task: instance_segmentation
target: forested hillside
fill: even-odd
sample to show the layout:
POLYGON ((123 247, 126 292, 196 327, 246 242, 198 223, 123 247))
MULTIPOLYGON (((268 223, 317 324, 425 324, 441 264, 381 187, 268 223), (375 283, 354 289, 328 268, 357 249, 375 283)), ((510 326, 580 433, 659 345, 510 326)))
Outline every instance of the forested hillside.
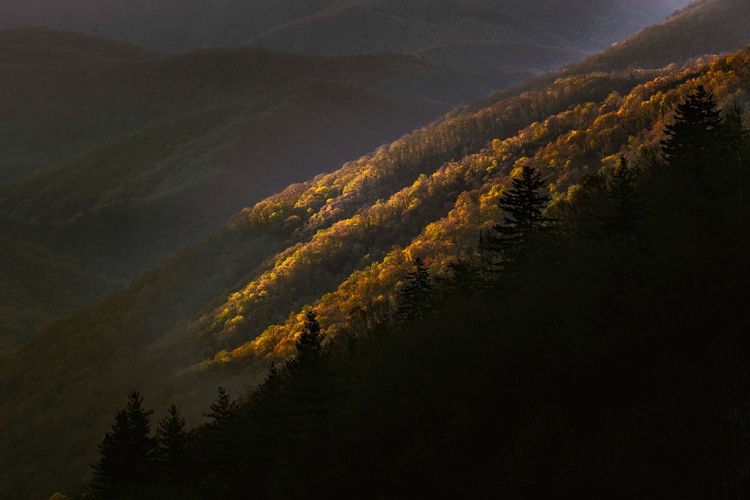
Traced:
MULTIPOLYGON (((224 231, 174 258, 100 304, 51 325, 0 367, 3 424, 1 462, 13 465, 3 469, 3 496, 47 495, 66 478, 81 477, 97 458, 96 446, 129 389, 138 387, 160 414, 173 399, 193 426, 200 422, 218 384, 224 384, 234 395, 265 377, 270 361, 292 355, 309 306, 316 309, 320 325, 332 340, 356 325, 365 328, 391 316, 414 257, 422 257, 433 277, 446 274, 457 257, 471 258, 479 244, 480 230, 491 231, 505 216, 498 202, 524 167, 533 167, 547 177, 553 210, 582 210, 576 199, 596 172, 612 170, 622 152, 633 163, 656 169, 665 125, 673 120, 673 107, 701 84, 715 94, 721 108, 729 111, 735 101, 743 103, 750 83, 748 51, 725 57, 706 57, 683 67, 568 76, 536 90, 504 96, 475 112, 466 111, 413 133, 333 172, 290 188, 237 214, 224 231)), ((389 344, 404 362, 420 351, 389 344)), ((416 454, 422 451, 417 430, 409 426, 416 454)), ((502 322, 497 303, 482 313, 502 322)), ((464 369, 472 367, 470 349, 460 361, 464 369)), ((513 316, 518 299, 501 306, 513 316)), ((510 293, 495 294, 502 305, 510 293)), ((377 380, 377 370, 362 375, 377 380)), ((465 341, 482 343, 480 336, 465 341)), ((509 473, 498 464, 498 474, 509 473)), ((494 326, 487 318, 480 325, 494 326)))
POLYGON ((655 147, 624 148, 614 165, 586 176, 563 198, 556 198, 541 170, 529 165, 520 166, 495 201, 503 218, 485 232, 479 249, 451 262, 446 273, 433 273, 419 256, 405 276, 392 312, 358 309, 348 327, 333 337, 320 326, 315 310, 308 310, 295 340, 293 353, 282 366, 272 364, 264 381, 237 401, 221 386, 203 424, 189 432, 177 406, 171 405, 151 436, 148 396, 133 390, 100 445, 92 483, 71 488, 71 498, 315 498, 349 496, 353 490, 362 498, 442 497, 501 498, 745 498, 749 483, 745 465, 750 457, 748 434, 748 313, 744 298, 748 292, 750 239, 744 231, 750 212, 746 190, 750 179, 750 135, 738 104, 719 109, 715 96, 699 81, 677 104, 655 147))
POLYGON ((0 63, 5 77, 0 81, 0 212, 4 265, 0 273, 0 350, 21 343, 43 323, 93 302, 107 291, 120 288, 163 259, 200 241, 245 205, 337 165, 436 118, 450 107, 436 101, 457 98, 471 85, 478 84, 477 92, 487 91, 490 81, 472 83, 460 74, 411 58, 396 55, 330 58, 282 54, 255 48, 222 48, 172 55, 159 53, 113 41, 41 29, 19 29, 0 32, 0 63))
POLYGON ((704 0, 693 2, 660 25, 647 27, 637 34, 579 63, 572 65, 572 71, 587 71, 606 70, 613 67, 625 68, 629 67, 656 68, 683 61, 701 53, 713 53, 730 52, 747 44, 746 21, 750 14, 750 4, 743 0, 704 0))
MULTIPOLYGON (((171 55, 116 41, 38 28, 17 28, 0 32, 0 63, 6 76, 0 83, 0 226, 3 230, 3 255, 8 263, 0 279, 0 352, 10 352, 43 325, 120 288, 165 258, 200 241, 237 210, 292 183, 328 170, 439 116, 453 104, 515 83, 539 70, 552 68, 583 55, 584 46, 599 35, 585 31, 590 23, 609 36, 622 30, 631 30, 678 5, 672 2, 642 6, 578 1, 546 10, 527 5, 486 2, 470 6, 451 3, 424 5, 303 3, 288 9, 267 6, 264 31, 294 21, 315 35, 323 19, 348 27, 350 11, 372 10, 371 20, 395 21, 398 35, 419 35, 412 48, 396 47, 449 65, 399 55, 378 55, 329 58, 272 52, 256 48, 212 48, 171 55), (419 17, 426 19, 423 32, 397 28, 419 17), (469 62, 475 67, 469 73, 450 69, 469 62), (466 38, 469 31, 491 38, 466 38)), ((736 49, 744 11, 735 15, 722 49, 736 49)), ((383 51, 385 41, 374 36, 366 38, 383 51)), ((537 91, 548 81, 543 79, 534 84, 537 91)), ((620 60, 609 69, 625 69, 620 60)), ((690 53, 701 53, 699 43, 690 53)))
MULTIPOLYGON (((90 486, 99 497, 210 498, 249 491, 262 498, 338 496, 357 487, 374 498, 431 495, 526 498, 558 495, 627 498, 703 498, 720 490, 724 498, 744 498, 747 460, 745 370, 747 254, 747 120, 750 50, 716 56, 702 54, 738 48, 750 11, 733 0, 705 0, 595 58, 475 101, 390 143, 394 138, 439 116, 466 85, 497 86, 432 62, 398 54, 329 58, 243 47, 165 54, 118 42, 39 29, 0 32, 1 106, 4 181, 0 185, 0 319, 0 498, 46 498, 56 490, 85 495, 90 486), (133 431, 141 446, 118 476, 120 431, 133 431), (669 41, 688 25, 698 41, 687 52, 669 41), (514 204, 525 185, 536 205, 524 208, 514 204), (715 45, 707 36, 723 18, 727 25, 715 45), (148 439, 147 409, 156 409, 148 439), (628 57, 650 68, 631 67, 628 57)), ((449 43, 433 46, 461 60, 449 43)))

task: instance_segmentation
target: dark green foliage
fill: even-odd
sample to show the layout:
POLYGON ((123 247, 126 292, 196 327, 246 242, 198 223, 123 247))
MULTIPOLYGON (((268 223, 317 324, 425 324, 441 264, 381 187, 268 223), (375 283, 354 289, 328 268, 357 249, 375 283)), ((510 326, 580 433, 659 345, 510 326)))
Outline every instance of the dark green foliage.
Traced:
POLYGON ((721 232, 727 235, 733 234, 726 225, 735 226, 734 234, 741 230, 735 225, 741 220, 748 178, 747 167, 747 132, 744 125, 744 114, 740 105, 733 106, 723 114, 719 112, 712 94, 700 86, 683 102, 678 105, 678 118, 664 133, 670 137, 662 142, 662 153, 669 165, 685 171, 683 175, 674 174, 672 197, 681 198, 686 207, 686 214, 699 223, 700 230, 709 233, 721 232), (734 211, 735 217, 722 218, 720 214, 734 211))
POLYGON ((542 230, 549 227, 553 220, 545 215, 544 211, 551 198, 545 193, 549 182, 541 176, 541 172, 525 165, 522 169, 521 175, 513 179, 511 187, 503 193, 499 201, 499 205, 504 214, 503 223, 493 226, 496 234, 488 235, 480 245, 489 250, 499 257, 499 262, 495 261, 491 263, 494 268, 498 266, 507 274, 512 274, 515 263, 519 260, 527 257, 530 242, 541 235, 542 230))
POLYGON ((234 418, 236 411, 236 406, 235 402, 223 387, 219 387, 218 392, 217 401, 211 405, 211 411, 204 415, 210 419, 211 419, 210 425, 218 428, 229 424, 234 418))
POLYGON ((211 420, 207 424, 199 429, 198 437, 199 441, 197 448, 198 455, 197 460, 198 470, 200 477, 200 488, 205 494, 214 489, 215 494, 220 496, 229 495, 234 491, 231 479, 237 475, 240 456, 240 444, 238 438, 238 423, 239 415, 236 403, 223 387, 219 387, 216 401, 210 407, 210 412, 204 415, 211 420))
POLYGON ((396 312, 396 318, 400 321, 404 323, 412 324, 424 319, 431 310, 433 306, 435 291, 430 279, 430 273, 424 262, 420 257, 416 257, 414 261, 414 270, 406 274, 406 283, 399 292, 399 299, 398 308, 396 312))
POLYGON ((335 465, 326 463, 327 450, 337 442, 341 427, 336 410, 340 402, 339 388, 331 367, 331 350, 322 344, 326 337, 317 320, 315 310, 308 313, 304 328, 296 343, 297 353, 286 365, 286 376, 270 374, 265 386, 276 383, 278 388, 273 416, 273 430, 260 429, 261 433, 273 438, 265 480, 265 493, 272 498, 323 498, 331 485, 324 478, 336 475, 335 465))
POLYGON ((150 437, 150 416, 154 410, 147 411, 142 408, 143 396, 134 389, 129 395, 128 403, 125 409, 118 411, 111 432, 108 432, 99 447, 100 457, 99 462, 94 467, 95 480, 93 484, 99 498, 109 498, 114 496, 119 489, 128 484, 141 484, 153 479, 153 463, 155 448, 154 439, 150 437))
POLYGON ((598 217, 603 226, 601 230, 607 237, 636 230, 641 220, 649 214, 644 195, 637 190, 637 183, 640 172, 638 166, 630 164, 625 156, 621 155, 618 164, 610 176, 607 187, 607 194, 612 206, 610 214, 604 215, 598 217))
POLYGON ((543 215, 544 209, 550 200, 548 194, 541 194, 540 190, 547 188, 548 183, 547 179, 542 178, 541 173, 535 169, 525 166, 522 170, 521 176, 512 180, 512 187, 500 198, 499 205, 507 215, 504 216, 504 223, 495 226, 495 231, 509 240, 519 240, 523 241, 523 237, 541 227, 551 220, 543 215))
POLYGON ((722 118, 714 96, 701 85, 697 87, 695 91, 687 96, 686 100, 677 106, 673 123, 669 124, 663 133, 667 136, 662 142, 662 152, 664 157, 670 165, 679 168, 689 168, 702 169, 706 167, 706 163, 717 160, 716 156, 723 144, 722 137, 725 129, 722 125, 722 118))
POLYGON ((272 362, 265 380, 258 390, 256 395, 261 397, 270 398, 277 394, 282 382, 281 376, 276 366, 275 362, 272 362))
MULTIPOLYGON (((460 257, 448 265, 448 272, 446 277, 438 277, 438 291, 441 296, 441 301, 446 301, 449 303, 458 296, 469 298, 479 294, 484 284, 482 261, 480 256, 472 255, 460 257)), ((480 237, 480 246, 483 245, 483 237, 480 237)))
POLYGON ((156 431, 157 449, 157 468, 160 480, 173 484, 182 484, 190 478, 189 446, 190 444, 188 435, 185 429, 185 420, 181 416, 176 406, 172 403, 167 414, 159 423, 156 431))
POLYGON ((745 112, 743 108, 739 103, 735 102, 728 111, 725 112, 724 121, 724 127, 730 153, 730 159, 735 165, 739 166, 743 164, 747 159, 748 150, 750 138, 750 133, 745 124, 745 112))
POLYGON ((738 103, 734 103, 728 112, 725 113, 724 122, 725 133, 728 141, 728 164, 732 166, 732 170, 725 174, 735 179, 738 186, 738 193, 740 198, 744 198, 750 182, 750 132, 745 124, 745 111, 738 103))
POLYGON ((292 367, 296 365, 317 361, 321 357, 325 335, 321 330, 320 325, 316 318, 316 312, 310 309, 306 314, 306 318, 303 331, 299 336, 295 343, 297 354, 288 362, 288 366, 292 367))

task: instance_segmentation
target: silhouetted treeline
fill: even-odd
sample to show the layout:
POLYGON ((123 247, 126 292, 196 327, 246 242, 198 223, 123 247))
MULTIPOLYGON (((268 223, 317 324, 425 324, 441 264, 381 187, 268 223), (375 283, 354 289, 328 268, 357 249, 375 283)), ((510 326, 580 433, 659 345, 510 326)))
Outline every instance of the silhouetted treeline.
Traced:
POLYGON ((78 494, 95 498, 403 498, 746 498, 750 487, 750 382, 747 302, 750 273, 750 238, 746 231, 750 207, 745 191, 750 177, 750 146, 739 108, 719 113, 713 96, 700 86, 679 108, 657 158, 644 151, 634 163, 623 157, 615 169, 587 177, 574 195, 546 210, 546 185, 534 169, 524 170, 499 201, 506 215, 474 254, 453 264, 447 276, 431 277, 421 258, 407 277, 394 314, 354 322, 349 331, 328 340, 311 310, 296 343, 296 354, 281 367, 272 366, 264 383, 235 402, 222 388, 208 415, 210 422, 186 433, 177 409, 172 407, 152 439, 141 395, 134 392, 102 443, 93 487, 78 494), (689 138, 694 153, 680 146, 689 138))

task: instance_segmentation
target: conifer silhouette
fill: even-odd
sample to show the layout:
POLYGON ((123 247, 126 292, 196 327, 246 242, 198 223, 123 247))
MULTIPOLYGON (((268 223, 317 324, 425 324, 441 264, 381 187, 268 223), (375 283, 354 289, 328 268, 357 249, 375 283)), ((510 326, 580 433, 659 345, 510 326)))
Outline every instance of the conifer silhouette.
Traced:
POLYGON ((713 93, 706 90, 704 86, 699 85, 693 93, 689 94, 684 102, 678 104, 675 114, 674 122, 666 126, 664 133, 667 137, 661 141, 663 156, 670 165, 680 168, 690 168, 701 169, 707 161, 716 161, 721 146, 724 133, 721 114, 713 93))
POLYGON ((413 323, 424 318, 431 309, 433 297, 435 292, 431 282, 429 271, 424 262, 419 256, 414 261, 414 270, 406 274, 406 278, 407 282, 399 293, 399 304, 396 313, 397 319, 405 323, 413 323))
POLYGON ((544 215, 544 211, 550 200, 549 195, 545 192, 548 182, 537 169, 526 166, 521 170, 521 175, 513 179, 510 189, 504 192, 499 201, 499 205, 505 214, 502 224, 498 224, 493 227, 496 234, 487 235, 482 244, 484 248, 500 256, 500 268, 507 273, 511 271, 510 266, 516 262, 529 246, 529 241, 543 229, 549 226, 554 220, 544 215))
POLYGON ((185 422, 176 406, 172 403, 167 414, 159 423, 156 431, 157 445, 157 461, 160 478, 176 484, 182 483, 189 475, 188 453, 189 447, 189 439, 185 427, 185 422))
POLYGON ((603 224, 602 234, 609 236, 635 230, 642 219, 648 215, 648 209, 641 193, 637 192, 636 185, 640 172, 638 167, 630 164, 625 156, 621 154, 618 164, 610 176, 607 188, 607 195, 613 206, 612 213, 597 217, 603 224))
POLYGON ((106 498, 119 488, 127 484, 135 484, 149 480, 152 476, 155 447, 155 441, 150 436, 150 416, 154 410, 147 411, 143 409, 143 397, 137 390, 131 390, 126 408, 117 412, 111 432, 106 433, 105 438, 99 446, 100 458, 98 462, 94 467, 94 479, 93 486, 101 498, 106 498))

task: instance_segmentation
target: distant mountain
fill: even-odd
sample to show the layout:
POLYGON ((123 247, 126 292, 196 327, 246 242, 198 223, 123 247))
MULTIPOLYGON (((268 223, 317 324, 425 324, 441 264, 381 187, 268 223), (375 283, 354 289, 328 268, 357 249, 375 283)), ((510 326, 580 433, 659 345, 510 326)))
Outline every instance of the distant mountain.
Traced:
MULTIPOLYGON (((472 110, 468 107, 326 174, 292 186, 236 214, 224 229, 137 279, 124 291, 50 325, 0 364, 1 462, 12 466, 0 469, 0 496, 41 498, 69 478, 85 474, 96 455, 95 447, 130 387, 141 388, 159 413, 174 398, 192 423, 199 422, 218 384, 236 393, 264 376, 271 360, 281 360, 292 351, 306 306, 314 306, 325 329, 334 337, 362 313, 377 314, 378 305, 390 302, 415 256, 424 256, 436 275, 463 250, 475 245, 480 229, 488 229, 502 217, 496 201, 515 170, 528 164, 541 169, 553 185, 553 204, 574 197, 584 176, 611 167, 619 153, 646 160, 654 154, 675 103, 701 83, 716 93, 723 107, 744 99, 750 82, 750 53, 743 51, 725 58, 711 57, 659 70, 611 71, 556 75, 499 95, 472 110)), ((15 197, 5 225, 39 243, 45 232, 33 233, 37 221, 51 220, 71 226, 95 219, 97 206, 119 199, 118 186, 108 186, 104 193, 84 188, 78 200, 71 189, 101 169, 105 178, 128 166, 142 144, 158 160, 128 187, 151 214, 162 215, 162 200, 190 185, 198 193, 204 179, 211 179, 212 169, 178 161, 185 169, 172 168, 174 158, 161 152, 163 133, 188 146, 176 150, 175 158, 200 157, 192 152, 222 124, 242 125, 252 114, 253 104, 234 103, 216 106, 147 131, 106 143, 118 154, 108 154, 100 145, 79 158, 92 158, 90 167, 62 164, 58 167, 66 181, 57 186, 46 171, 17 181, 35 202, 15 197), (154 179, 173 187, 160 195, 150 192, 154 179), (123 165, 97 160, 99 153, 105 158, 123 158, 123 165), (38 206, 48 204, 55 208, 47 214, 38 206), (179 125, 194 119, 199 125, 179 125), (72 199, 71 207, 57 199, 72 199), (77 205, 93 208, 77 212, 77 205)), ((165 212, 165 220, 179 220, 179 211, 165 212)), ((294 89, 320 84, 304 81, 294 89)))
POLYGON ((641 68, 655 69, 674 64, 680 64, 702 55, 732 52, 747 46, 750 40, 745 24, 750 20, 750 4, 742 0, 700 0, 691 2, 688 6, 675 12, 662 23, 647 27, 636 34, 598 53, 554 71, 534 77, 508 90, 499 92, 467 103, 453 111, 450 115, 455 116, 467 111, 475 111, 495 100, 527 90, 539 90, 561 77, 586 74, 598 71, 608 72, 629 70, 641 68))
POLYGON ((612 0, 518 1, 510 0, 414 0, 407 2, 388 0, 256 0, 249 2, 234 0, 162 0, 155 2, 140 0, 126 2, 79 0, 64 2, 53 0, 9 0, 0 21, 0 28, 26 24, 44 25, 126 40, 161 50, 186 50, 212 45, 254 43, 277 49, 329 55, 382 52, 421 53, 438 61, 453 62, 457 68, 474 71, 501 70, 505 54, 512 51, 515 60, 523 63, 515 69, 546 70, 576 60, 584 52, 595 52, 653 23, 660 21, 676 9, 684 6, 688 0, 635 0, 624 2, 612 0), (483 43, 483 51, 493 49, 499 61, 488 66, 480 65, 488 60, 472 61, 473 45, 483 43), (458 51, 466 57, 454 57, 458 51))
POLYGON ((168 256, 201 240, 239 209, 290 184, 316 175, 432 120, 451 108, 441 100, 456 99, 466 91, 483 93, 492 84, 410 57, 391 55, 335 58, 284 54, 256 48, 219 48, 169 55, 118 42, 43 29, 16 29, 0 32, 0 148, 0 225, 3 229, 5 264, 0 271, 0 351, 9 338, 15 346, 43 323, 90 302, 108 290, 117 289, 168 256))
POLYGON ((277 27, 255 36, 251 41, 275 48, 332 54, 386 50, 404 53, 418 53, 466 70, 482 71, 505 68, 510 56, 513 67, 534 70, 548 70, 581 57, 582 52, 598 50, 635 32, 649 24, 659 21, 686 2, 678 1, 647 2, 641 1, 624 3, 605 0, 579 0, 555 2, 536 1, 518 2, 503 0, 485 0, 474 2, 451 0, 421 0, 409 2, 380 0, 373 2, 349 1, 339 2, 314 14, 277 27), (476 49, 491 51, 494 57, 474 57, 476 49))
POLYGON ((750 40, 745 24, 750 16, 750 3, 744 0, 705 0, 695 2, 675 13, 661 25, 648 27, 632 37, 577 64, 571 65, 570 71, 583 71, 606 70, 616 67, 625 69, 629 67, 656 68, 683 61, 702 53, 719 53, 733 51, 748 44, 750 40))

